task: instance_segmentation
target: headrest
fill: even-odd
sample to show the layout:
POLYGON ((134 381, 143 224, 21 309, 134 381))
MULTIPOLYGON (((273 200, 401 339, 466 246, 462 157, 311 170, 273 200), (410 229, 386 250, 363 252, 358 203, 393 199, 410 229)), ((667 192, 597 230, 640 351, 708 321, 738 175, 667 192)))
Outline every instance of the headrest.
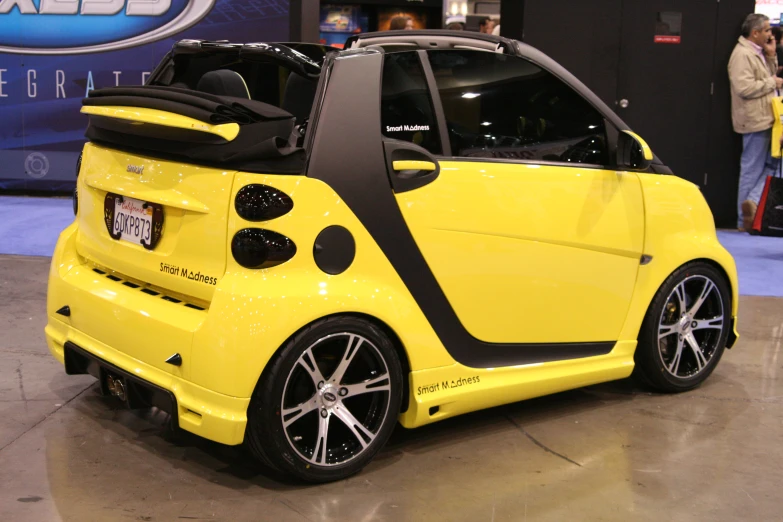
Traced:
POLYGON ((291 73, 286 82, 282 105, 282 109, 291 113, 296 117, 296 124, 301 124, 310 114, 314 101, 318 82, 307 79, 295 73, 291 73))
POLYGON ((210 71, 202 76, 197 85, 196 90, 207 93, 219 96, 227 96, 239 98, 250 99, 250 94, 246 84, 242 76, 237 72, 225 69, 210 71))

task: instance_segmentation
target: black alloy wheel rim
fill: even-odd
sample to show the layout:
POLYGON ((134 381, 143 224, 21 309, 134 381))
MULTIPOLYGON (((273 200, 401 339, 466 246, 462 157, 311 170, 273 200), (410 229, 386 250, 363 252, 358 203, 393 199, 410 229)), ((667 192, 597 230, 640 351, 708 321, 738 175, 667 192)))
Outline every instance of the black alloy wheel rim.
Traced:
POLYGON ((668 297, 662 311, 657 332, 658 349, 659 355, 668 374, 679 379, 687 379, 695 377, 706 369, 718 350, 727 324, 725 317, 723 296, 717 284, 705 275, 693 275, 686 278, 676 285, 668 297))
POLYGON ((304 350, 290 371, 284 386, 281 404, 281 419, 287 440, 298 455, 312 465, 327 467, 343 465, 365 453, 377 436, 388 415, 391 396, 391 381, 387 364, 377 347, 365 337, 350 332, 342 332, 323 337, 304 350))

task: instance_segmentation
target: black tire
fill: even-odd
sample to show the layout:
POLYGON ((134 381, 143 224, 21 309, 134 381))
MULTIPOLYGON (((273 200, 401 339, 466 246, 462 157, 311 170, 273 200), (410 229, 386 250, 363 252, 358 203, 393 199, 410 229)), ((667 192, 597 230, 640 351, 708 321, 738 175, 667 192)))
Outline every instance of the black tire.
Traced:
POLYGON ((318 483, 344 479, 362 470, 386 443, 396 424, 402 400, 403 380, 401 365, 393 344, 380 328, 368 321, 354 317, 335 317, 316 322, 295 335, 270 362, 254 392, 248 412, 246 440, 251 450, 262 462, 305 481, 318 483), (363 424, 348 428, 350 418, 363 424), (309 365, 311 355, 315 360, 317 373, 309 365), (341 367, 343 377, 335 377, 341 367), (327 434, 322 445, 321 433, 327 434), (361 379, 364 372, 371 378, 361 379), (315 429, 315 440, 309 443, 315 429), (345 421, 346 410, 351 417, 345 421), (328 438, 331 433, 337 442, 328 438), (286 428, 283 422, 292 422, 286 428), (286 407, 283 411, 285 393, 286 407), (340 356, 341 345, 345 346, 340 356), (384 368, 388 378, 384 379, 384 368))
POLYGON ((721 358, 726 346, 731 326, 731 290, 724 274, 708 263, 702 262, 693 262, 680 267, 666 280, 656 294, 649 308, 641 329, 634 358, 635 362, 634 377, 659 391, 672 393, 690 390, 700 385, 714 370, 721 358), (695 302, 689 288, 698 292, 699 286, 703 286, 702 293, 706 291, 708 279, 715 285, 689 322, 682 315, 682 311, 687 315, 699 298, 698 293, 695 302), (716 320, 709 323, 708 319, 721 317, 721 328, 718 334, 716 326, 708 326, 703 331, 686 325, 719 324, 716 320), (705 363, 691 346, 687 334, 693 335, 704 357, 709 356, 705 363), (689 295, 691 302, 680 309, 680 300, 674 289, 682 289, 687 304, 689 295), (676 356, 679 344, 683 343, 680 356, 676 356), (700 339, 694 335, 698 332, 703 333, 700 339), (664 336, 659 342, 659 334, 664 336))

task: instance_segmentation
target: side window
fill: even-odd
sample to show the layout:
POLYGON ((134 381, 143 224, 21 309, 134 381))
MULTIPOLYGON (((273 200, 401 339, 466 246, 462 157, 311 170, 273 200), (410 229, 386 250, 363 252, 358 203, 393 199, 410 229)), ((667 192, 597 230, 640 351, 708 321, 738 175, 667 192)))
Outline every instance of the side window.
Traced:
POLYGON ((388 53, 384 59, 381 100, 381 115, 382 133, 386 137, 410 142, 420 146, 435 154, 441 154, 441 147, 432 103, 423 70, 417 52, 388 53))
POLYGON ((502 158, 604 165, 609 164, 604 119, 586 100, 555 76, 522 58, 478 51, 429 51, 428 55, 431 63, 443 106, 453 155, 464 157, 502 158))

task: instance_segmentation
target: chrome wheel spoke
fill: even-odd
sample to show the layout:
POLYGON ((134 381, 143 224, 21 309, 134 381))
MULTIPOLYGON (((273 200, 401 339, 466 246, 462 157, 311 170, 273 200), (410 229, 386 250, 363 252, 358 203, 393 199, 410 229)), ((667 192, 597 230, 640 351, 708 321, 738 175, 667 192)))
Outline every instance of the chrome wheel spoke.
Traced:
POLYGON ((371 432, 360 422, 354 416, 345 406, 345 404, 341 404, 334 409, 333 414, 345 424, 362 446, 364 450, 374 439, 376 435, 371 432))
POLYGON ((698 298, 696 299, 688 312, 691 317, 695 316, 709 295, 716 287, 714 283, 710 279, 705 279, 705 283, 703 288, 698 298))
POLYGON ((678 333, 678 324, 674 324, 672 325, 660 325, 658 337, 659 341, 668 336, 678 333))
POLYGON ((319 416, 319 424, 317 440, 312 461, 317 464, 325 465, 327 456, 327 438, 329 427, 329 423, 331 416, 319 416))
POLYGON ((678 375, 681 358, 684 346, 684 340, 680 338, 678 341, 677 349, 671 363, 668 368, 668 371, 676 376, 678 375))
POLYGON ((355 384, 341 386, 341 394, 343 399, 367 393, 385 391, 390 391, 391 386, 388 374, 384 374, 370 380, 355 384), (343 387, 348 392, 343 395, 342 391, 343 387))
POLYGON ((316 362, 316 360, 312 353, 312 349, 309 348, 303 352, 298 361, 298 364, 304 368, 310 376, 314 385, 317 391, 325 380, 316 362))
POLYGON ((672 296, 676 297, 679 310, 679 312, 682 316, 686 311, 686 299, 685 282, 681 282, 675 289, 672 296))
POLYGON ((363 338, 353 335, 349 335, 346 349, 338 366, 335 370, 329 381, 338 384, 341 382, 346 372, 354 357, 358 351, 364 340, 363 338))
POLYGON ((283 422, 284 428, 288 428, 292 424, 308 413, 312 412, 318 408, 318 403, 315 397, 314 397, 306 402, 290 408, 281 409, 281 415, 283 422))
POLYGON ((693 321, 697 324, 691 329, 696 330, 711 329, 715 329, 722 330, 724 325, 723 316, 708 319, 698 320, 693 321))
POLYGON ((687 343, 693 352, 694 353, 698 368, 698 371, 700 371, 705 367, 707 363, 707 359, 699 344, 692 333, 690 333, 684 336, 687 343))

